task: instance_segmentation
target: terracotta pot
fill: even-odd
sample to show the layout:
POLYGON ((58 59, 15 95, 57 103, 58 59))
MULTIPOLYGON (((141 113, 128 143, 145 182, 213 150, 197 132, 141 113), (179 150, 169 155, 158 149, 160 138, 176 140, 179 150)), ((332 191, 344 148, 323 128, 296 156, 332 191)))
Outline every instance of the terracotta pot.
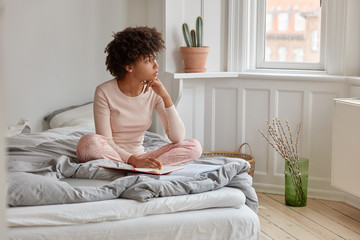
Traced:
POLYGON ((184 71, 187 73, 206 72, 206 68, 205 67, 207 59, 208 53, 210 49, 208 46, 204 46, 206 47, 180 47, 180 49, 184 62, 184 71))

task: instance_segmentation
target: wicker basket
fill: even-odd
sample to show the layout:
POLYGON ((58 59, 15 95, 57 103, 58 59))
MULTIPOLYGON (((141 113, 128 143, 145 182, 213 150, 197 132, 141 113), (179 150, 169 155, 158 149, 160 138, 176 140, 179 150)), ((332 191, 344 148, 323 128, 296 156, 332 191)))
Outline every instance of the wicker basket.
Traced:
POLYGON ((207 157, 216 156, 222 156, 236 158, 241 158, 249 162, 251 166, 250 170, 249 171, 249 175, 253 177, 254 173, 255 164, 255 160, 253 154, 252 155, 252 150, 249 144, 247 143, 243 143, 239 148, 238 152, 234 152, 218 151, 209 151, 203 152, 203 154, 202 155, 207 157), (242 152, 242 148, 246 145, 249 148, 250 154, 246 154, 242 152))

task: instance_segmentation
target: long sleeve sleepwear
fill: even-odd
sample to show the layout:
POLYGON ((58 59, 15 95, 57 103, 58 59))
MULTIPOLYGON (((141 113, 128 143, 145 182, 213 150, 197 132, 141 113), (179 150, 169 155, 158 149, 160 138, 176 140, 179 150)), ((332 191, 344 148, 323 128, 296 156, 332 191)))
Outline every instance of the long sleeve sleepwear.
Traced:
POLYGON ((176 143, 183 141, 185 136, 185 130, 184 125, 174 105, 166 109, 162 98, 155 93, 150 87, 146 93, 142 93, 135 97, 130 97, 122 93, 117 84, 116 78, 103 83, 96 88, 94 99, 94 116, 96 133, 105 136, 110 145, 119 155, 125 163, 132 154, 143 154, 145 151, 142 144, 144 139, 144 133, 151 125, 153 112, 156 110, 164 127, 166 134, 171 142, 176 143))

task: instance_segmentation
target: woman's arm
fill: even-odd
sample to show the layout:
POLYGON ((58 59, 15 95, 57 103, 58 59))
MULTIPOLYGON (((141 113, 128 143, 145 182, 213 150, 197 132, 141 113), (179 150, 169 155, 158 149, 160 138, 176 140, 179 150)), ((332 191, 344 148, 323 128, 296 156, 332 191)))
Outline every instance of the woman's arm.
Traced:
POLYGON ((156 109, 162 123, 165 131, 170 141, 174 143, 180 142, 184 140, 185 136, 185 129, 184 124, 177 111, 169 95, 168 95, 166 90, 166 94, 160 97, 156 104, 155 109, 156 109))
POLYGON ((166 89, 162 83, 158 78, 156 78, 154 79, 149 81, 145 81, 144 84, 146 84, 146 89, 145 87, 144 93, 146 93, 150 87, 151 87, 156 94, 162 98, 166 109, 174 105, 166 89))
POLYGON ((164 127, 164 129, 170 141, 174 143, 180 142, 184 140, 185 136, 185 128, 183 122, 180 117, 174 105, 168 108, 164 108, 164 103, 160 102, 156 108, 156 109, 159 115, 161 121, 164 127))
POLYGON ((166 89, 159 79, 155 77, 155 79, 148 81, 144 82, 144 84, 147 84, 144 93, 146 93, 151 86, 153 90, 161 99, 158 100, 155 107, 158 113, 164 127, 166 133, 169 139, 174 143, 183 141, 185 137, 185 128, 183 122, 180 117, 166 89))

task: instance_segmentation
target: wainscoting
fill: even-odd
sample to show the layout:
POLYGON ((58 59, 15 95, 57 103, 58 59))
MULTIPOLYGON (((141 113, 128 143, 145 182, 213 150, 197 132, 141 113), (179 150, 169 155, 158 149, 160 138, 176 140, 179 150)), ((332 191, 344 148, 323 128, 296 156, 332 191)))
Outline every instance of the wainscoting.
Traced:
POLYGON ((283 194, 284 174, 284 161, 267 143, 257 131, 261 130, 266 132, 267 126, 265 120, 270 120, 276 117, 283 121, 287 118, 294 132, 300 121, 303 127, 301 132, 299 148, 300 155, 310 158, 309 183, 309 197, 321 198, 346 201, 351 204, 360 206, 358 199, 335 189, 331 186, 332 122, 334 98, 349 97, 352 84, 346 78, 321 75, 304 76, 294 75, 241 74, 229 73, 214 75, 208 74, 172 74, 172 82, 178 111, 184 121, 187 130, 186 137, 199 139, 205 151, 237 151, 242 142, 248 142, 251 146, 256 162, 255 166, 254 185, 257 191, 283 194))

